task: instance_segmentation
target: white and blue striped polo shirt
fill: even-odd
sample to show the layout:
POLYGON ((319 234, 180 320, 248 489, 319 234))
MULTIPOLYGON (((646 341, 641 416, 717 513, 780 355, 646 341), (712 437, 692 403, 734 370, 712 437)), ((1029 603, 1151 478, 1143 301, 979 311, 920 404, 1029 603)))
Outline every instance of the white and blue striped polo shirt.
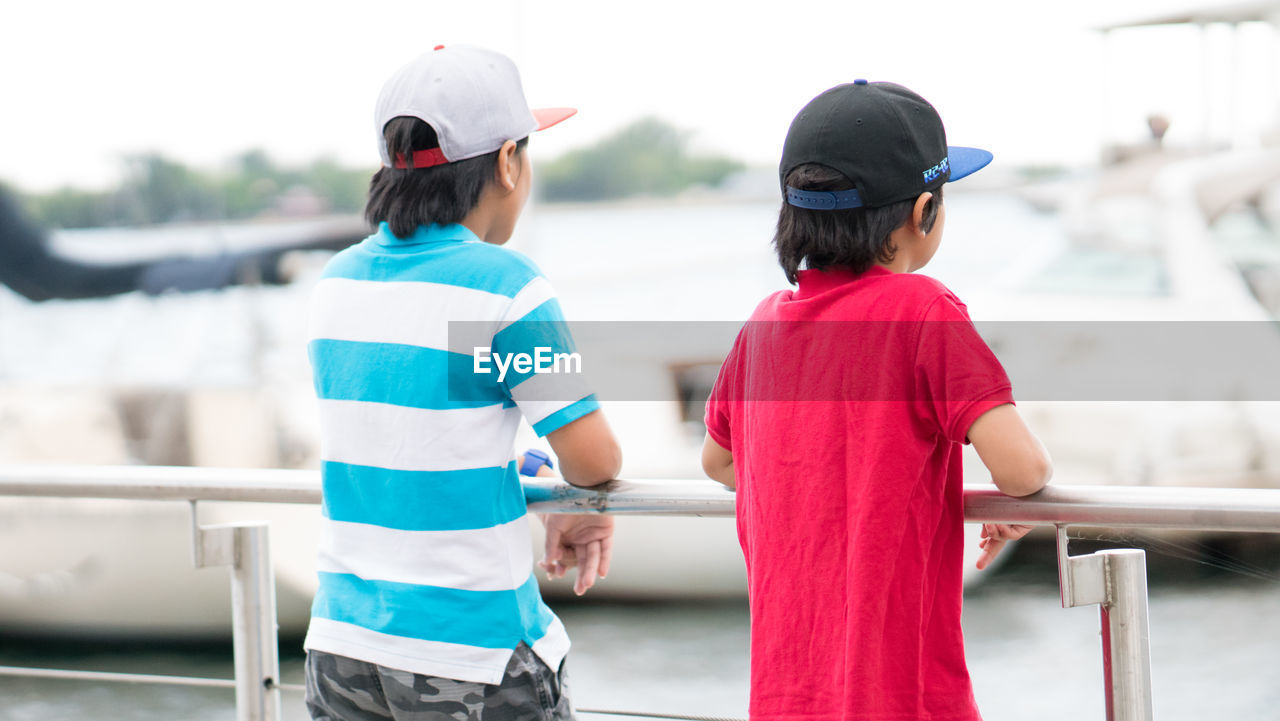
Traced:
POLYGON ((487 324, 493 347, 519 348, 518 321, 564 321, 552 288, 534 264, 520 253, 483 242, 462 225, 422 227, 408 239, 396 239, 384 223, 375 234, 332 258, 314 292, 309 348, 320 410, 323 499, 323 524, 318 559, 319 585, 305 647, 421 674, 486 683, 499 683, 513 650, 523 640, 554 670, 570 646, 562 624, 542 601, 536 581, 524 499, 514 459, 514 437, 522 416, 542 436, 599 407, 593 395, 547 401, 531 391, 542 378, 525 375, 499 383, 494 374, 477 374, 471 354, 450 351, 450 320, 487 324))

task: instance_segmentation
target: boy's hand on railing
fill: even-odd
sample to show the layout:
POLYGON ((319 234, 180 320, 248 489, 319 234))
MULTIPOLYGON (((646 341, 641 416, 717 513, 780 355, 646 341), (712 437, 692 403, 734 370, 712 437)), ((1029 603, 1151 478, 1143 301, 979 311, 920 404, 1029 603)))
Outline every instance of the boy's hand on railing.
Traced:
POLYGON ((546 572, 548 579, 563 577, 570 567, 578 566, 578 571, 574 589, 576 595, 582 595, 593 586, 597 578, 604 578, 607 574, 611 557, 614 522, 613 516, 598 514, 542 514, 542 519, 546 528, 545 559, 537 563, 546 572))
POLYGON ((985 569, 1005 545, 1007 541, 1019 539, 1026 535, 1033 527, 1029 525, 1013 524, 983 524, 979 546, 983 551, 976 564, 977 569, 981 570, 985 569))

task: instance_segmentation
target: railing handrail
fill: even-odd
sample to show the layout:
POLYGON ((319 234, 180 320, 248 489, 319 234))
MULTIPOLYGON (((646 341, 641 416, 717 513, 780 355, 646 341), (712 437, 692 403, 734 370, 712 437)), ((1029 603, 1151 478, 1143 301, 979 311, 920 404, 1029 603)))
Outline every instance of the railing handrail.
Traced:
POLYGON ((321 501, 318 471, 287 469, 261 469, 163 466, 0 464, 0 495, 81 498, 159 500, 214 501, 317 504, 321 501))
MULTIPOLYGON (((1064 607, 1098 604, 1100 608, 1107 717, 1122 721, 1151 721, 1149 626, 1144 553, 1138 549, 1112 550, 1074 557, 1066 552, 1066 525, 1280 532, 1280 489, 1231 489, 1051 486, 1026 498, 1011 498, 990 486, 970 485, 964 488, 964 514, 967 521, 1002 521, 1057 526, 1064 607)), ((196 501, 316 503, 322 500, 318 475, 315 471, 178 467, 0 465, 0 495, 191 501, 196 566, 231 565, 232 571, 233 618, 238 721, 273 721, 281 717, 278 648, 274 633, 276 606, 266 524, 199 526, 196 501)), ((552 479, 524 481, 527 506, 534 511, 668 515, 733 516, 736 496, 713 481, 613 481, 594 489, 580 489, 552 479)), ((212 685, 225 685, 225 681, 96 673, 99 680, 212 685)), ((86 672, 0 667, 0 676, 86 677, 86 672)))
MULTIPOLYGON (((966 484, 964 491, 965 520, 972 522, 1002 521, 1042 525, 1066 525, 1280 533, 1280 489, 1230 489, 1052 485, 1032 496, 1017 498, 1006 496, 988 484, 966 484)), ((309 470, 128 466, 0 465, 0 496, 23 496, 318 504, 321 498, 318 472, 309 470)), ((542 512, 593 512, 685 516, 734 516, 734 494, 710 480, 617 480, 595 489, 577 488, 555 480, 525 479, 524 486, 530 510, 542 512)))

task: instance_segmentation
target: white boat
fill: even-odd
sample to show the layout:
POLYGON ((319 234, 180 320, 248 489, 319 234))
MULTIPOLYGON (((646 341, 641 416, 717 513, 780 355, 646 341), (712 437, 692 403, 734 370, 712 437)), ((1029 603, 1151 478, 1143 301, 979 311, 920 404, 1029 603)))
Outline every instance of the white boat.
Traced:
MULTIPOLYGON (((32 304, 0 290, 0 335, 25 341, 0 347, 0 456, 7 462, 114 464, 144 463, 250 467, 318 467, 312 399, 305 357, 305 308, 311 282, 304 280, 286 288, 233 288, 216 292, 155 298, 127 295, 97 301, 32 304)), ((31 631, 122 634, 201 635, 226 629, 228 602, 222 571, 193 571, 188 546, 190 511, 180 504, 123 501, 0 499, 0 626, 31 631), (160 589, 152 578, 184 578, 160 589)), ((745 573, 732 519, 621 518, 611 576, 590 593, 595 598, 739 597, 745 594, 745 573)), ((626 449, 625 478, 699 478, 700 425, 676 399, 672 364, 718 364, 716 348, 688 357, 654 357, 632 369, 632 381, 658 388, 653 402, 606 402, 606 410, 626 449)), ((314 555, 318 509, 202 503, 203 522, 260 517, 272 522, 282 629, 296 634, 304 629, 315 584, 314 555)), ((707 288, 702 317, 741 318, 767 289, 726 275, 722 288, 707 288)), ((623 273, 597 281, 628 306, 632 292, 643 298, 661 265, 649 274, 623 273)), ((561 292, 570 313, 593 298, 570 269, 561 292)), ((740 261, 773 283, 778 278, 765 248, 740 261)), ((683 224, 706 214, 706 209, 674 208, 683 224)), ((757 207, 738 222, 754 225, 770 211, 757 207)), ((89 233, 60 239, 68 246, 96 242, 89 233)), ((549 595, 567 595, 567 582, 545 585, 549 595)), ((683 302, 656 313, 689 316, 683 302)), ((525 445, 541 444, 526 428, 525 445)), ((639 208, 623 212, 650 215, 653 209, 639 208)), ((534 523, 534 543, 540 544, 540 524, 534 523)))

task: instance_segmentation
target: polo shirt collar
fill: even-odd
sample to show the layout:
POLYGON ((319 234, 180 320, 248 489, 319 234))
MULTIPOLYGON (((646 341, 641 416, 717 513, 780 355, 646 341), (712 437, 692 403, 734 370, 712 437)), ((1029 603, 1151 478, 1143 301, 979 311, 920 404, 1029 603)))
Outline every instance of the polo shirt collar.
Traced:
POLYGON ((793 293, 793 298, 798 300, 812 297, 831 290, 843 285, 864 279, 892 275, 893 271, 878 265, 872 265, 868 270, 861 274, 857 274, 847 268, 839 267, 833 267, 822 270, 806 269, 797 271, 798 289, 793 293))
POLYGON ((372 238, 377 245, 389 250, 432 243, 451 242, 465 242, 469 241, 480 242, 479 238, 471 230, 460 224, 441 225, 437 224, 419 226, 412 235, 407 238, 398 238, 391 232, 387 223, 382 221, 372 238))

